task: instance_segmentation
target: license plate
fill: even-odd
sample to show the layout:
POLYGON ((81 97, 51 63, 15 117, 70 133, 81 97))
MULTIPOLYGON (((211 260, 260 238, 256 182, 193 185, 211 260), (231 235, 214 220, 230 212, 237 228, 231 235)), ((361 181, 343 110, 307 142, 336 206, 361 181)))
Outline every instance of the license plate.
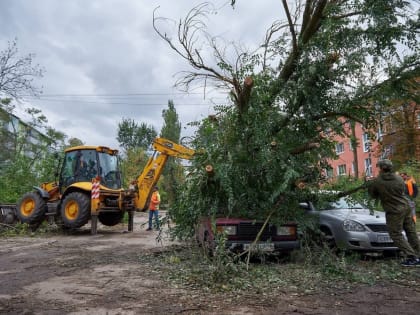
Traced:
POLYGON ((244 244, 244 250, 247 250, 251 248, 252 251, 274 251, 274 244, 272 243, 258 243, 251 246, 251 244, 244 244))
POLYGON ((381 243, 392 243, 392 240, 389 235, 379 235, 378 238, 378 242, 381 243))

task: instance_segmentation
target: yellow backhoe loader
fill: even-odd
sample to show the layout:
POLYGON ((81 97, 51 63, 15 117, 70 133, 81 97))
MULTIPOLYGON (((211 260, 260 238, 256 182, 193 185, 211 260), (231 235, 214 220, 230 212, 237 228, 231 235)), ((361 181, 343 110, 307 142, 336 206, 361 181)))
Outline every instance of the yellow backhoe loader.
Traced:
POLYGON ((15 206, 11 205, 0 205, 1 215, 9 221, 13 221, 13 216, 17 217, 20 222, 27 223, 36 228, 45 219, 54 220, 61 223, 64 228, 73 229, 81 227, 91 221, 91 234, 97 234, 97 220, 107 226, 113 226, 121 222, 126 211, 128 215, 128 231, 133 231, 133 219, 135 211, 145 211, 152 189, 156 184, 169 157, 185 159, 191 159, 195 152, 191 149, 163 138, 156 138, 153 143, 154 152, 136 181, 135 189, 123 189, 118 160, 118 151, 102 146, 77 146, 65 150, 65 154, 57 180, 53 182, 45 183, 22 196, 15 206))

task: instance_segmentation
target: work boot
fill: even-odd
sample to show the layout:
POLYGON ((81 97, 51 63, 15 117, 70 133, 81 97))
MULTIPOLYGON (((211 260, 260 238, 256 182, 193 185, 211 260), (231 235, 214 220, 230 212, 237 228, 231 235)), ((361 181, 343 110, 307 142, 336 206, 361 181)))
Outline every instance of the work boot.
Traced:
POLYGON ((151 228, 150 227, 145 230, 147 231, 151 231, 153 229, 151 228))

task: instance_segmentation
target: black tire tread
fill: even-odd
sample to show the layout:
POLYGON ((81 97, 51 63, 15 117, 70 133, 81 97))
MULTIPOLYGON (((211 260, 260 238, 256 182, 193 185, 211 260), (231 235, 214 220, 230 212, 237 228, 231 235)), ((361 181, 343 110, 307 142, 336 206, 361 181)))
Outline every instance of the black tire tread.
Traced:
POLYGON ((22 223, 27 223, 31 225, 36 225, 41 223, 45 216, 46 210, 46 201, 42 198, 38 192, 34 191, 24 194, 17 203, 16 214, 19 219, 22 223), (35 202, 35 208, 30 216, 25 216, 21 211, 21 207, 24 202, 29 199, 33 199, 35 202))
POLYGON ((119 224, 122 220, 123 216, 123 212, 111 212, 109 213, 100 213, 98 216, 98 218, 99 222, 106 226, 113 226, 119 224))
POLYGON ((75 229, 79 228, 88 223, 91 216, 90 205, 90 198, 88 195, 81 192, 73 192, 65 196, 61 205, 61 209, 60 210, 62 223, 65 228, 75 229), (70 220, 66 217, 65 212, 65 205, 71 201, 76 201, 79 208, 78 215, 74 220, 70 220))

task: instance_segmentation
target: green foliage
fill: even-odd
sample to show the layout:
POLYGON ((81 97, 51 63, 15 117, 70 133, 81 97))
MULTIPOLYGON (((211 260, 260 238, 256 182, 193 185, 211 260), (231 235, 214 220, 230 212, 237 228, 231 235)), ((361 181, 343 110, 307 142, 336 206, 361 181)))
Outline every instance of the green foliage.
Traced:
POLYGON ((27 235, 32 233, 30 226, 26 223, 16 223, 18 224, 5 226, 1 225, 0 228, 0 236, 6 237, 21 236, 27 235))
POLYGON ((162 112, 162 116, 164 120, 164 122, 160 133, 162 137, 177 143, 179 142, 181 131, 181 124, 173 102, 174 101, 170 100, 168 102, 168 109, 164 109, 162 112))
POLYGON ((124 186, 128 187, 131 181, 136 180, 141 173, 147 162, 149 158, 144 148, 136 147, 138 148, 128 148, 124 156, 121 160, 121 165, 123 176, 123 180, 124 186))
POLYGON ((68 141, 68 146, 70 147, 79 146, 83 145, 83 143, 80 139, 76 138, 70 138, 68 141))
MULTIPOLYGON (((161 180, 161 185, 165 194, 161 196, 164 201, 168 204, 170 208, 174 202, 176 197, 177 191, 184 179, 183 168, 180 161, 172 158, 169 158, 167 162, 163 171, 163 176, 161 180)), ((176 143, 180 143, 181 124, 173 102, 171 99, 168 103, 168 109, 163 110, 162 115, 164 122, 161 131, 160 136, 164 138, 172 141, 176 143)))
POLYGON ((303 136, 289 130, 280 130, 274 137, 269 128, 274 128, 283 118, 277 108, 265 108, 260 102, 251 100, 249 112, 240 114, 233 108, 222 107, 216 120, 206 119, 201 125, 194 144, 198 152, 202 152, 194 159, 191 171, 187 178, 183 193, 179 195, 178 203, 174 210, 174 214, 179 230, 192 231, 186 226, 192 226, 201 215, 222 215, 263 219, 273 212, 272 220, 281 222, 296 217, 296 203, 301 192, 296 187, 295 182, 299 179, 303 179, 308 183, 318 182, 319 169, 313 165, 318 161, 318 152, 295 155, 290 153, 303 136), (212 165, 214 169, 214 175, 205 173, 204 165, 212 165))
POLYGON ((117 140, 122 148, 123 148, 127 151, 130 149, 139 147, 145 149, 149 148, 152 143, 153 139, 157 136, 157 132, 155 130, 153 126, 142 123, 139 126, 134 120, 127 118, 123 118, 121 122, 118 125, 118 133, 117 140))
POLYGON ((26 109, 27 113, 31 115, 32 119, 27 123, 20 122, 11 118, 13 114, 13 107, 7 107, 2 105, 1 111, 7 119, 1 120, 7 125, 6 132, 0 134, 1 143, 3 148, 7 147, 9 150, 2 150, 1 157, 2 158, 0 172, 0 202, 9 203, 13 203, 17 201, 21 195, 33 189, 33 186, 38 186, 43 182, 48 182, 56 180, 55 174, 58 170, 58 162, 56 154, 51 150, 55 148, 61 152, 64 145, 64 134, 53 129, 46 125, 47 121, 46 117, 38 110, 29 108, 26 109), (36 128, 45 130, 45 133, 39 133, 36 128), (37 141, 31 141, 31 137, 37 138, 37 141))

